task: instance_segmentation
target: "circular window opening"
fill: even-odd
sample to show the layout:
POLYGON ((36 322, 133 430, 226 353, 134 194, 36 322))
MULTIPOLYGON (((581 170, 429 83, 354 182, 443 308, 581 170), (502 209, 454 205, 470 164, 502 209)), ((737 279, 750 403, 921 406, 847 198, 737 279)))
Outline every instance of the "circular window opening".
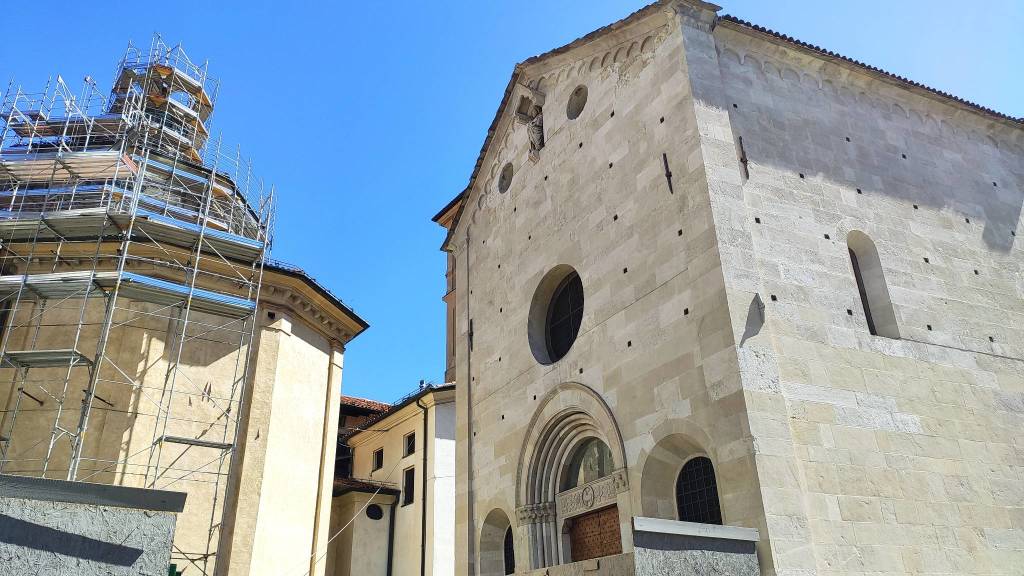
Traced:
POLYGON ((366 513, 367 517, 373 520, 380 520, 383 516, 383 511, 381 506, 376 504, 370 504, 366 509, 366 513))
POLYGON ((510 187, 513 176, 513 167, 511 163, 506 163, 499 176, 498 183, 498 191, 501 193, 505 193, 510 187))
POLYGON ((584 85, 578 85, 570 95, 567 106, 567 115, 570 120, 576 119, 581 113, 586 105, 588 93, 587 87, 584 85))
POLYGON ((543 364, 552 364, 565 356, 572 346, 578 334, 582 321, 584 305, 584 297, 581 279, 572 267, 565 265, 559 265, 546 274, 535 292, 531 306, 528 329, 531 350, 538 361, 543 364))

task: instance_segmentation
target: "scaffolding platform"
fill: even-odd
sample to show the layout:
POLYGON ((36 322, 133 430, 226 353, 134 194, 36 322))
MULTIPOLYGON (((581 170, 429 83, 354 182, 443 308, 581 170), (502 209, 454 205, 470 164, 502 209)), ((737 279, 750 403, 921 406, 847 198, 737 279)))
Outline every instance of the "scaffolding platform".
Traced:
POLYGON ((58 116, 47 118, 24 114, 26 121, 13 121, 9 123, 11 129, 20 136, 41 138, 60 137, 73 137, 89 135, 96 131, 111 133, 117 133, 123 131, 128 120, 123 114, 106 114, 90 118, 80 117, 66 117, 58 116))
POLYGON ((0 175, 5 175, 10 179, 19 183, 64 181, 73 179, 102 181, 114 178, 121 171, 134 174, 139 167, 130 156, 119 151, 97 151, 92 150, 76 152, 0 152, 0 175))
MULTIPOLYGON (((117 288, 121 296, 137 301, 171 306, 184 305, 189 296, 190 286, 131 272, 105 271, 96 272, 86 271, 0 276, 0 299, 12 298, 21 293, 21 300, 41 300, 85 297, 98 291, 109 292, 117 288)), ((250 300, 218 292, 192 287, 191 292, 191 310, 231 318, 240 318, 251 314, 256 304, 250 300)))
POLYGON ((0 368, 40 368, 63 367, 91 366, 92 362, 88 357, 73 349, 55 349, 51 350, 35 350, 7 351, 0 359, 0 368))
MULTIPOLYGON (((104 208, 88 208, 37 214, 0 210, 0 238, 9 241, 49 241, 94 238, 101 234, 107 238, 116 238, 130 227, 132 217, 130 213, 109 211, 104 208)), ((263 253, 263 242, 216 229, 225 227, 220 223, 209 221, 205 231, 197 224, 145 210, 136 210, 133 240, 162 242, 190 249, 195 247, 202 235, 202 251, 208 254, 217 254, 227 259, 248 263, 258 260, 263 253)))

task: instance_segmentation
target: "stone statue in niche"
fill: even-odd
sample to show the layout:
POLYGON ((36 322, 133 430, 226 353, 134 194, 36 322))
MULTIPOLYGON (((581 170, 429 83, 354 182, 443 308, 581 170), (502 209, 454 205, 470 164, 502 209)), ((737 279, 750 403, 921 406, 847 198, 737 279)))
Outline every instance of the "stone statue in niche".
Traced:
POLYGON ((542 108, 534 104, 530 113, 532 117, 527 124, 528 135, 530 142, 530 151, 531 159, 535 159, 536 154, 544 147, 544 133, 542 108))

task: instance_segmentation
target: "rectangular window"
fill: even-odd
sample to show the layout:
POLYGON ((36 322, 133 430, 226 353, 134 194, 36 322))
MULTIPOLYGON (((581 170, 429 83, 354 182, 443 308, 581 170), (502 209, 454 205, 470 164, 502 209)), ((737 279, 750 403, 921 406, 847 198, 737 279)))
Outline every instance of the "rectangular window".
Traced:
POLYGON ((380 470, 383 466, 384 455, 383 448, 381 448, 374 451, 373 456, 373 471, 380 470))
POLYGON ((415 433, 408 433, 404 438, 404 456, 408 456, 412 455, 415 451, 415 433))
POLYGON ((404 471, 403 476, 402 499, 402 506, 408 505, 414 502, 415 486, 415 468, 409 468, 404 471))

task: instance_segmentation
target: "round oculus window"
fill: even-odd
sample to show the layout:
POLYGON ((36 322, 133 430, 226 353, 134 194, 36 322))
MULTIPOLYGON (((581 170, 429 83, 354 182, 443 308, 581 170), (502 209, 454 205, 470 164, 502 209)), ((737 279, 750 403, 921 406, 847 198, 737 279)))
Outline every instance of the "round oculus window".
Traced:
POLYGON ((514 173, 513 167, 511 163, 506 163, 502 169, 498 181, 498 191, 501 193, 505 193, 509 188, 511 184, 514 173))
POLYGON ((366 516, 372 520, 380 520, 383 516, 383 510, 381 506, 376 504, 370 504, 366 509, 366 516))
POLYGON ((573 120, 579 117, 587 103, 588 91, 586 85, 579 85, 574 89, 569 98, 566 111, 568 119, 573 120))
POLYGON ((579 332, 583 317, 584 299, 582 282, 577 272, 569 266, 561 265, 549 271, 542 280, 534 295, 529 318, 528 334, 531 348, 537 360, 543 364, 551 364, 561 359, 569 352, 579 332))

